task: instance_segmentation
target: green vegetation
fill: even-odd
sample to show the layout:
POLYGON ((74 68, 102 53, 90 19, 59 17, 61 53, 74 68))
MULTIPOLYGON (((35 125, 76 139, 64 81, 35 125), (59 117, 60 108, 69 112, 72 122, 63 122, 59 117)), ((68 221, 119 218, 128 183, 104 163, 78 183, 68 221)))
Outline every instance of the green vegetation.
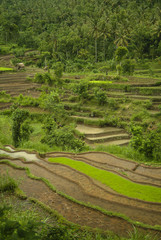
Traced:
MULTIPOLYGON (((150 229, 159 230, 161 229, 160 226, 156 225, 157 226, 152 226, 138 222, 132 220, 127 217, 128 216, 122 215, 124 214, 110 212, 101 208, 97 206, 92 205, 89 203, 87 204, 79 201, 69 196, 68 195, 56 190, 56 188, 47 180, 43 178, 34 176, 27 167, 22 167, 18 166, 7 160, 1 160, 1 163, 4 163, 17 169, 24 169, 29 177, 32 179, 40 180, 44 182, 51 190, 58 193, 59 195, 64 197, 74 202, 90 208, 95 209, 105 214, 105 215, 114 216, 120 217, 132 224, 134 226, 140 226, 146 229, 150 229)), ((31 201, 38 203, 41 206, 51 213, 51 212, 55 214, 55 211, 52 210, 48 207, 43 205, 42 203, 35 199, 31 199, 31 201)), ((138 234, 140 235, 138 231, 135 233, 134 231, 134 234, 131 233, 131 237, 132 235, 135 237, 135 234, 136 238, 138 234)), ((60 215, 56 213, 56 214, 57 219, 59 215, 60 218, 60 215)), ((146 240, 146 237, 151 237, 148 235, 146 236, 145 235, 145 240, 146 240)), ((119 240, 122 240, 120 237, 119 238, 119 240)), ((62 221, 62 216, 61 218, 61 223, 62 221)), ((143 236, 142 233, 141 235, 143 236)), ((125 240, 124 237, 123 239, 125 240)), ((135 239, 138 240, 137 238, 135 239)), ((66 223, 66 220, 65 221, 66 223)), ((72 224, 73 226, 73 223, 72 224)))
POLYGON ((45 130, 46 134, 45 137, 40 141, 47 144, 51 147, 53 146, 62 147, 62 149, 67 151, 68 150, 82 151, 85 150, 85 143, 80 139, 75 138, 74 133, 74 129, 71 125, 65 126, 57 126, 56 122, 50 119, 48 122, 46 122, 44 127, 46 131, 45 130))
POLYGON ((18 211, 18 212, 13 209, 12 205, 2 204, 1 202, 0 207, 0 238, 9 240, 14 239, 20 240, 23 239, 25 240, 30 239, 34 240, 39 239, 38 233, 40 230, 40 226, 44 225, 42 224, 44 223, 39 222, 37 217, 35 213, 28 211, 22 211, 24 210, 18 211))
POLYGON ((18 183, 11 177, 10 177, 8 173, 6 174, 1 175, 0 173, 0 192, 6 192, 6 191, 11 193, 15 192, 16 188, 18 188, 18 183))
POLYGON ((13 240, 11 239, 22 240, 27 240, 29 239, 34 240, 38 239, 43 240, 51 240, 62 239, 71 240, 75 239, 84 240, 88 239, 89 240, 136 240, 157 240, 157 237, 154 238, 148 234, 145 235, 141 233, 134 227, 134 232, 130 232, 129 235, 130 238, 119 237, 111 233, 108 233, 97 230, 93 231, 92 229, 78 226, 66 220, 55 211, 33 198, 26 202, 17 202, 19 203, 18 207, 15 203, 15 200, 13 196, 9 198, 9 204, 6 200, 4 195, 0 204, 0 236, 2 239, 13 240), (25 208, 27 204, 28 208, 25 208))
MULTIPOLYGON (((0 148, 7 144, 12 144, 16 147, 25 149, 36 150, 40 153, 55 151, 70 151, 74 152, 87 151, 106 151, 121 157, 159 166, 161 162, 161 129, 160 125, 161 117, 161 80, 161 56, 161 33, 160 29, 161 23, 161 5, 159 1, 142 1, 134 0, 130 1, 122 0, 97 1, 91 0, 86 2, 82 0, 78 1, 69 0, 67 5, 64 0, 57 2, 50 0, 39 0, 39 4, 35 1, 25 0, 18 0, 15 5, 15 0, 8 1, 2 0, 0 4, 0 20, 1 24, 0 31, 0 71, 2 78, 2 85, 5 80, 4 76, 9 76, 14 70, 17 63, 23 62, 26 68, 24 72, 28 75, 25 84, 30 80, 31 88, 24 91, 24 95, 17 91, 8 88, 7 90, 11 95, 2 90, 0 94, 0 148), (124 128, 131 138, 130 145, 122 147, 97 145, 94 149, 85 144, 86 136, 75 130, 76 123, 81 123, 86 125, 103 127, 112 126, 124 128), (11 109, 3 110, 8 107, 13 103, 11 109), (33 97, 35 91, 39 97, 33 97), (29 112, 23 109, 28 107, 29 112)), ((60 227, 58 233, 60 240, 70 231, 60 227)), ((136 232, 135 237, 131 235, 131 239, 142 239, 136 232)), ((124 189, 125 193, 136 187, 129 186, 128 190, 124 189)), ((116 180, 110 174, 111 184, 116 180)), ((138 198, 144 199, 145 192, 141 189, 143 196, 138 198)), ((16 73, 13 80, 16 84, 16 73)))
POLYGON ((12 118, 13 122, 12 127, 12 137, 14 146, 17 147, 20 145, 21 141, 28 140, 29 140, 29 136, 32 131, 32 128, 31 128, 27 119, 29 116, 29 112, 25 110, 22 110, 18 108, 14 110, 12 114, 12 118))
POLYGON ((143 131, 143 127, 139 126, 132 125, 131 129, 132 135, 131 143, 132 147, 142 153, 148 158, 150 158, 154 159, 155 162, 161 162, 161 155, 160 157, 161 149, 160 143, 161 141, 161 127, 159 124, 158 128, 154 129, 148 128, 150 129, 146 129, 146 131, 143 131))
POLYGON ((6 144, 12 144, 11 129, 11 125, 12 123, 11 118, 10 118, 6 116, 0 116, 0 134, 1 132, 0 137, 0 145, 1 147, 6 144))
POLYGON ((138 184, 132 182, 119 176, 116 174, 103 170, 93 167, 85 163, 62 157, 63 158, 49 158, 50 163, 51 162, 64 164, 73 168, 93 178, 94 179, 99 181, 108 186, 117 192, 126 196, 139 199, 146 201, 159 202, 161 202, 161 190, 158 188, 150 186, 138 184))
MULTIPOLYGON (((17 57, 23 56, 25 48, 30 48, 39 49, 41 56, 37 56, 37 65, 40 67, 48 66, 51 68, 55 66, 55 63, 61 61, 66 71, 96 70, 92 63, 109 60, 108 66, 113 67, 112 59, 116 58, 119 63, 125 59, 122 58, 133 59, 155 59, 160 56, 161 49, 160 34, 160 11, 161 7, 159 1, 147 1, 142 2, 135 0, 128 2, 124 0, 120 2, 112 0, 108 1, 108 7, 106 2, 94 1, 85 2, 81 0, 80 2, 70 1, 67 7, 65 1, 53 3, 51 0, 41 1, 39 5, 34 2, 27 0, 25 7, 22 0, 18 0, 18 5, 14 6, 14 0, 9 3, 3 0, 0 5, 0 9, 2 25, 0 39, 1 44, 0 51, 1 54, 12 53, 17 57), (5 47, 4 44, 10 44, 10 47, 5 47), (45 6, 46 11, 43 10, 45 6)), ((99 68, 105 66, 104 62, 99 68)), ((148 65, 146 62, 144 65, 148 65)))
POLYGON ((8 72, 13 71, 13 68, 0 67, 0 73, 3 72, 8 72))

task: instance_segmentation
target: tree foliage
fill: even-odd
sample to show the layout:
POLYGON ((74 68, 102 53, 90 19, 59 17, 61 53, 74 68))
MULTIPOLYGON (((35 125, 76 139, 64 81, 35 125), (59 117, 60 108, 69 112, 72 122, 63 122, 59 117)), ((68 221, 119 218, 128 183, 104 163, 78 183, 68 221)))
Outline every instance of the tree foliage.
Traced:
POLYGON ((24 5, 24 0, 19 0, 15 2, 15 0, 8 1, 2 0, 0 3, 0 40, 2 44, 15 43, 20 47, 35 48, 40 49, 42 56, 39 63, 42 68, 46 62, 51 65, 56 62, 62 62, 65 69, 68 61, 77 61, 78 59, 87 60, 92 62, 103 61, 114 58, 116 49, 122 47, 128 49, 128 55, 132 58, 154 58, 160 56, 161 18, 161 6, 159 1, 148 1, 150 0, 140 1, 134 0, 128 1, 124 0, 120 1, 108 0, 110 1, 91 0, 86 2, 83 0, 77 1, 69 0, 68 3, 64 0, 60 1, 44 0, 34 1, 26 0, 24 5))
POLYGON ((50 147, 55 146, 53 145, 60 147, 64 150, 71 150, 82 151, 84 148, 85 144, 82 140, 78 139, 74 136, 74 130, 71 125, 63 125, 65 126, 59 125, 57 124, 54 119, 54 114, 52 117, 47 119, 44 125, 45 133, 45 137, 41 141, 47 143, 50 147))
POLYGON ((22 141, 28 140, 31 132, 32 132, 32 128, 30 127, 28 119, 29 115, 29 112, 25 110, 22 110, 18 108, 14 110, 12 114, 12 122, 13 120, 12 129, 12 135, 13 143, 15 147, 18 147, 22 141))
POLYGON ((135 125, 131 127, 132 138, 131 141, 131 145, 140 152, 144 154, 146 157, 154 160, 160 162, 161 160, 160 151, 161 153, 161 144, 160 146, 161 138, 161 126, 157 126, 159 127, 155 129, 147 128, 145 132, 141 126, 135 126, 135 125))

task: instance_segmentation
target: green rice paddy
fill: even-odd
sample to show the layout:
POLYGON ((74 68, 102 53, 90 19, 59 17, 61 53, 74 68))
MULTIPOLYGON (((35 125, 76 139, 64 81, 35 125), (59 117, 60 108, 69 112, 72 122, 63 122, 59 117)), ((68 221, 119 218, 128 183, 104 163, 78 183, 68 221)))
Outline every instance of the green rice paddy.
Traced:
POLYGON ((112 189, 118 193, 129 197, 138 199, 146 201, 157 202, 161 202, 161 188, 159 188, 147 185, 138 184, 119 176, 119 175, 97 168, 83 162, 74 160, 68 158, 62 157, 58 157, 54 158, 50 158, 48 159, 50 162, 63 164, 71 167, 76 170, 77 170, 102 183, 108 186, 112 189))
POLYGON ((0 72, 4 72, 13 71, 13 68, 0 67, 0 72))

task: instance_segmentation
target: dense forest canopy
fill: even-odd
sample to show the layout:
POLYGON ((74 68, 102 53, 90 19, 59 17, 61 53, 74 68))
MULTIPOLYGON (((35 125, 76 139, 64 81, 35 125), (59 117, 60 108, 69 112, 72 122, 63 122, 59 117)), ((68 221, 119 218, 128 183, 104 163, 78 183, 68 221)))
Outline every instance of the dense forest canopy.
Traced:
POLYGON ((91 0, 87 1, 83 0, 34 0, 0 0, 0 40, 1 44, 14 43, 21 47, 32 48, 48 52, 58 61, 75 60, 85 61, 87 60, 93 62, 109 60, 113 58, 115 51, 118 46, 124 46, 128 48, 128 57, 137 59, 146 58, 153 59, 160 56, 161 52, 161 4, 160 0, 130 0, 91 0))

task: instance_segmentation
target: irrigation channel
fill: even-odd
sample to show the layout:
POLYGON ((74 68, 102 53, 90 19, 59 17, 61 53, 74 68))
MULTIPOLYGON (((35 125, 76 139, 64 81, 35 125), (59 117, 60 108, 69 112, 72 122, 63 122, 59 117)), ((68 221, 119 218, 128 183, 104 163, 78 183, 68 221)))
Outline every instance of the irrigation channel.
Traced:
POLYGON ((131 161, 119 158, 109 154, 101 152, 89 152, 78 154, 55 152, 47 153, 40 156, 36 152, 16 151, 10 146, 6 146, 6 150, 0 149, 0 172, 5 173, 7 169, 9 174, 17 179, 21 179, 20 188, 26 193, 27 197, 34 197, 51 208, 56 210, 68 220, 77 224, 89 226, 112 231, 119 235, 126 236, 128 232, 133 230, 133 226, 137 227, 142 231, 156 234, 161 238, 161 167, 151 167, 131 161), (49 162, 48 159, 58 159, 63 157, 78 163, 82 163, 99 170, 103 170, 111 174, 112 173, 119 177, 128 181, 139 185, 150 186, 158 190, 159 193, 157 201, 146 201, 124 195, 119 193, 100 181, 81 171, 77 170, 70 166, 57 162, 49 162), (40 178, 38 181, 27 175, 26 168, 28 168, 31 174, 40 178), (53 191, 44 181, 45 178, 54 187, 53 191))

